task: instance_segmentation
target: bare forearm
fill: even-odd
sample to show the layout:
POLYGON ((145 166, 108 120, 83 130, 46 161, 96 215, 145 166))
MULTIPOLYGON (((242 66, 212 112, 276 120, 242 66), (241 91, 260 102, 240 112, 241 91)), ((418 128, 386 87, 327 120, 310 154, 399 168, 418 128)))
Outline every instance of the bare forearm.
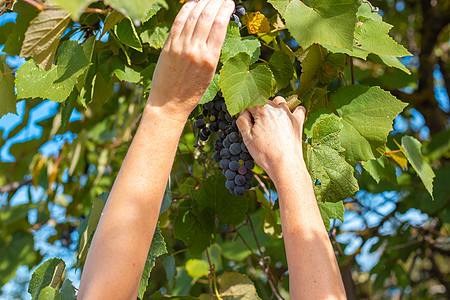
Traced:
POLYGON ((81 282, 79 299, 122 299, 135 298, 142 271, 157 221, 159 209, 171 168, 180 136, 183 128, 183 123, 165 118, 160 114, 158 109, 148 106, 145 110, 141 123, 127 154, 110 194, 90 248, 81 282))
POLYGON ((300 164, 296 166, 291 166, 277 174, 275 184, 279 195, 281 220, 288 261, 290 280, 290 289, 291 299, 345 299, 345 293, 336 259, 319 211, 310 177, 304 165, 300 164))

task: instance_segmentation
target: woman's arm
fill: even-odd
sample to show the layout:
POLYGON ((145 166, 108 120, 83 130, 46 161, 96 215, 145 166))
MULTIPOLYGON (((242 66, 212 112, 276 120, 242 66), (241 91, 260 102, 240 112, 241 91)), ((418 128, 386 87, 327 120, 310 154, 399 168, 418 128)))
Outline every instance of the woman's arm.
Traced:
POLYGON ((267 173, 273 181, 278 192, 282 227, 287 256, 290 281, 290 291, 291 299, 346 299, 345 292, 337 262, 320 214, 313 189, 312 182, 303 159, 302 146, 302 135, 305 112, 304 107, 298 107, 292 114, 283 98, 277 96, 272 103, 268 103, 263 107, 255 106, 243 112, 238 120, 238 125, 248 149, 255 160, 267 173))
POLYGON ((215 71, 231 14, 235 3, 231 0, 200 0, 187 2, 177 16, 156 67, 148 102, 144 110, 141 122, 109 196, 90 248, 82 275, 78 299, 136 299, 140 280, 156 225, 159 211, 179 140, 187 118, 200 99, 211 81, 215 71))

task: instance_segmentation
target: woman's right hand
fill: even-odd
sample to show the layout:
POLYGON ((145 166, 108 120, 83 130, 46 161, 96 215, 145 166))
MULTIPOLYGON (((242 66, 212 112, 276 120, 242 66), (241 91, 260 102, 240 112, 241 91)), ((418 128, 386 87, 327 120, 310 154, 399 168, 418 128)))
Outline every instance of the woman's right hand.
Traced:
POLYGON ((168 117, 184 123, 191 112, 197 105, 212 80, 218 63, 228 24, 235 5, 233 0, 191 0, 186 2, 178 14, 173 24, 168 38, 161 52, 154 74, 148 104, 152 106, 160 108, 162 113, 168 117))
POLYGON ((271 179, 275 182, 281 174, 285 174, 287 169, 293 169, 307 172, 303 158, 302 143, 302 137, 303 125, 305 118, 305 108, 300 106, 291 113, 284 98, 280 97, 276 97, 272 102, 268 102, 264 107, 256 106, 250 108, 243 111, 237 121, 237 124, 241 133, 245 144, 257 164, 264 169, 271 179))

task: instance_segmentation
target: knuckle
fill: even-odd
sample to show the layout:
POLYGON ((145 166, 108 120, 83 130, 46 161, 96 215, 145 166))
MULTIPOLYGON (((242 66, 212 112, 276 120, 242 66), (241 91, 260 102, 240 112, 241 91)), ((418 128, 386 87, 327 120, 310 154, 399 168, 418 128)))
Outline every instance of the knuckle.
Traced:
POLYGON ((216 26, 221 27, 227 27, 229 22, 229 20, 224 18, 217 18, 214 23, 215 23, 216 26))
POLYGON ((199 20, 203 22, 208 22, 212 21, 215 17, 215 16, 210 10, 206 10, 206 9, 201 13, 200 18, 199 20))

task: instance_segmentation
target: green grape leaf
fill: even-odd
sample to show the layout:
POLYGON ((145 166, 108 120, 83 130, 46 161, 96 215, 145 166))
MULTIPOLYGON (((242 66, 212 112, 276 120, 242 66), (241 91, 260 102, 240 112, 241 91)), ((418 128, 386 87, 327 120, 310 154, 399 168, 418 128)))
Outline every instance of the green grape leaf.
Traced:
POLYGON ((154 71, 156 67, 156 63, 153 63, 151 64, 143 70, 141 71, 142 83, 143 81, 144 94, 147 95, 149 94, 152 82, 154 71))
POLYGON ((36 64, 41 68, 47 71, 51 69, 55 54, 60 41, 60 39, 70 21, 69 15, 64 11, 56 7, 52 4, 45 4, 49 9, 44 10, 35 18, 31 22, 25 34, 25 37, 20 54, 21 57, 34 57, 36 64))
POLYGON ((77 265, 80 266, 84 265, 85 259, 86 259, 88 250, 94 233, 96 229, 102 213, 105 202, 101 197, 97 197, 94 201, 90 212, 87 218, 81 223, 77 229, 79 235, 79 239, 77 248, 78 250, 77 261, 77 265))
POLYGON ((212 81, 205 92, 199 104, 204 104, 213 100, 217 93, 220 89, 218 83, 219 85, 219 74, 215 74, 212 81))
POLYGON ((315 43, 323 45, 331 45, 337 47, 351 50, 353 44, 355 25, 357 21, 356 15, 357 9, 357 0, 310 0, 308 6, 299 0, 292 0, 285 6, 285 1, 274 3, 276 1, 268 1, 281 9, 285 7, 284 11, 280 13, 286 22, 286 26, 291 34, 304 50, 315 43))
POLYGON ((132 48, 141 52, 142 52, 142 46, 141 41, 135 27, 130 18, 126 17, 119 22, 118 22, 114 28, 114 32, 119 40, 124 44, 132 48))
POLYGON ((115 56, 112 61, 111 65, 113 69, 113 71, 117 78, 121 81, 125 81, 133 83, 137 83, 141 81, 141 75, 140 73, 136 71, 125 63, 119 58, 115 56))
POLYGON ((260 55, 260 49, 261 45, 257 38, 250 36, 242 38, 240 34, 239 27, 232 21, 229 26, 223 46, 220 60, 223 64, 229 59, 233 57, 240 52, 246 52, 250 57, 250 65, 257 61, 260 55))
POLYGON ((192 256, 197 256, 201 254, 212 242, 212 235, 215 228, 209 228, 205 230, 201 224, 196 216, 192 213, 191 206, 191 201, 188 199, 184 199, 186 200, 181 201, 178 207, 178 211, 177 216, 174 223, 174 236, 184 242, 188 248, 192 256))
POLYGON ((222 298, 230 300, 250 300, 261 299, 258 295, 253 283, 252 280, 245 275, 240 273, 234 272, 226 272, 218 278, 218 282, 220 287, 219 291, 222 298))
POLYGON ((355 31, 355 39, 352 50, 337 47, 333 45, 324 45, 327 49, 335 53, 344 53, 348 55, 366 60, 369 54, 374 54, 375 61, 390 67, 395 67, 409 74, 410 72, 396 57, 412 56, 401 44, 400 46, 393 38, 389 36, 389 32, 392 27, 393 26, 380 20, 377 20, 369 17, 359 16, 355 31))
POLYGON ((345 150, 344 154, 348 161, 353 163, 359 161, 365 161, 377 158, 380 154, 385 152, 385 146, 388 134, 392 129, 393 119, 408 105, 397 99, 388 92, 383 90, 379 87, 368 87, 360 85, 353 85, 342 88, 335 93, 332 101, 343 123, 343 128, 341 134, 341 143, 345 150))
POLYGON ((60 264, 65 265, 63 260, 58 258, 51 258, 43 263, 36 269, 31 278, 29 286, 28 291, 31 295, 33 300, 35 299, 39 299, 39 295, 41 291, 47 286, 51 285, 54 275, 55 271, 60 264))
POLYGON ((291 0, 269 0, 268 2, 282 15, 284 14, 287 7, 290 1, 291 0))
POLYGON ((280 89, 284 88, 289 85, 290 81, 294 76, 294 70, 293 65, 288 54, 284 52, 280 51, 275 51, 272 55, 269 61, 269 66, 273 74, 276 81, 277 81, 278 87, 280 89))
POLYGON ((78 77, 87 69, 90 63, 85 54, 82 47, 76 41, 67 41, 60 45, 57 53, 58 61, 58 66, 53 65, 48 72, 37 67, 33 60, 28 60, 17 72, 16 76, 17 98, 19 99, 36 98, 49 99, 53 101, 62 102, 66 100, 69 96, 77 82, 78 77))
POLYGON ((48 286, 44 288, 43 288, 39 294, 39 300, 61 300, 61 296, 59 292, 59 291, 52 287, 48 286))
POLYGON ((74 21, 78 21, 80 16, 83 12, 91 3, 95 1, 96 0, 72 0, 68 1, 64 0, 51 0, 66 12, 70 13, 71 17, 74 21))
POLYGON ((424 150, 424 153, 432 160, 430 161, 435 161, 439 159, 443 156, 447 154, 449 157, 450 155, 450 129, 447 129, 449 130, 439 132, 432 137, 430 143, 428 144, 424 150))
POLYGON ((422 154, 421 149, 422 146, 420 142, 413 137, 409 136, 403 136, 401 140, 401 145, 408 160, 415 170, 432 198, 434 201, 433 192, 433 179, 436 175, 430 166, 425 160, 422 154))
POLYGON ((14 30, 16 25, 15 22, 8 22, 0 26, 0 45, 4 45, 6 42, 9 36, 14 30))
MULTIPOLYGON (((38 258, 37 252, 33 250, 34 242, 33 235, 25 231, 17 231, 12 236, 8 243, 1 238, 0 239, 0 285, 3 285, 9 282, 16 272, 18 266, 23 265, 33 266, 38 258)), ((6 208, 3 208, 1 218, 3 222, 6 220, 3 212, 6 208)), ((3 224, 3 228, 10 228, 14 226, 3 224)), ((9 217, 17 217, 12 215, 9 217)))
POLYGON ((382 16, 377 12, 373 12, 372 10, 372 6, 367 2, 362 2, 358 9, 357 16, 362 16, 374 19, 375 20, 382 21, 382 16))
POLYGON ((202 278, 200 277, 207 276, 209 273, 209 267, 210 269, 209 263, 203 260, 197 259, 189 259, 188 261, 187 259, 185 266, 186 270, 191 277, 195 279, 202 278))
POLYGON ((406 66, 402 64, 398 58, 394 56, 379 55, 371 53, 367 57, 372 60, 381 65, 383 65, 387 67, 391 67, 396 68, 404 72, 410 76, 411 72, 406 66))
POLYGON ((76 292, 74 287, 72 283, 68 278, 65 279, 60 291, 61 293, 61 299, 64 300, 76 300, 76 295, 75 297, 76 292))
POLYGON ((142 25, 140 29, 141 31, 140 36, 143 43, 148 43, 152 47, 156 49, 160 49, 164 46, 165 42, 169 35, 169 25, 162 23, 163 24, 158 23, 156 19, 151 19, 142 25))
POLYGON ((233 195, 226 189, 225 184, 226 180, 224 176, 218 174, 209 177, 197 190, 192 190, 190 194, 193 202, 193 208, 192 212, 196 215, 198 219, 203 225, 205 229, 215 227, 215 216, 223 223, 237 226, 244 221, 248 207, 248 198, 233 195))
POLYGON ((158 3, 162 5, 167 5, 161 0, 105 0, 105 3, 111 5, 115 9, 125 15, 130 17, 134 21, 138 22, 144 20, 152 9, 154 9, 154 5, 158 3))
POLYGON ((221 89, 229 111, 232 116, 247 108, 256 105, 264 105, 270 96, 272 88, 272 73, 266 66, 260 65, 257 66, 253 69, 249 70, 250 64, 250 56, 246 53, 240 53, 225 62, 220 72, 219 85, 221 89))
POLYGON ((397 184, 397 181, 395 173, 395 168, 389 161, 385 156, 381 156, 375 160, 371 160, 364 162, 363 168, 370 174, 378 184, 382 178, 386 179, 392 183, 397 184))
POLYGON ((309 47, 305 50, 300 52, 296 52, 297 57, 301 63, 302 68, 302 72, 300 76, 300 83, 297 92, 301 97, 305 95, 318 83, 317 73, 320 71, 323 63, 323 56, 322 49, 320 45, 315 44, 309 47))
POLYGON ((340 138, 342 125, 340 120, 333 114, 324 114, 319 116, 319 120, 315 124, 312 130, 312 136, 308 144, 306 144, 305 154, 305 161, 310 174, 318 201, 327 202, 325 201, 337 202, 346 198, 352 195, 359 190, 357 179, 353 175, 354 171, 353 167, 346 162, 344 158, 340 153, 343 149, 340 144, 340 138))
POLYGON ((343 201, 335 202, 336 203, 330 202, 324 202, 318 201, 318 206, 325 226, 327 231, 331 230, 330 229, 330 219, 337 219, 343 221, 344 221, 344 215, 345 209, 343 203, 343 201))
POLYGON ((156 227, 155 231, 149 251, 142 276, 140 282, 138 296, 141 300, 142 299, 146 290, 151 271, 155 264, 155 261, 157 257, 166 253, 167 253, 166 244, 159 228, 156 227))
POLYGON ((4 115, 11 113, 16 113, 16 100, 14 80, 15 79, 12 71, 5 61, 6 56, 2 55, 0 57, 0 100, 1 98, 0 105, 0 119, 4 115))
POLYGON ((13 9, 13 12, 17 13, 17 17, 15 25, 11 33, 9 34, 4 46, 3 52, 7 53, 11 55, 19 55, 22 47, 23 41, 25 37, 25 33, 31 21, 37 16, 40 11, 33 6, 23 1, 15 1, 13 9))
POLYGON ((124 19, 125 17, 124 15, 119 12, 115 10, 108 14, 104 22, 104 28, 103 28, 101 36, 105 35, 108 31, 113 29, 116 25, 118 23, 124 19))
POLYGON ((166 7, 160 2, 152 4, 150 9, 147 15, 142 21, 142 22, 146 22, 151 19, 154 15, 156 15, 161 8, 166 7))

